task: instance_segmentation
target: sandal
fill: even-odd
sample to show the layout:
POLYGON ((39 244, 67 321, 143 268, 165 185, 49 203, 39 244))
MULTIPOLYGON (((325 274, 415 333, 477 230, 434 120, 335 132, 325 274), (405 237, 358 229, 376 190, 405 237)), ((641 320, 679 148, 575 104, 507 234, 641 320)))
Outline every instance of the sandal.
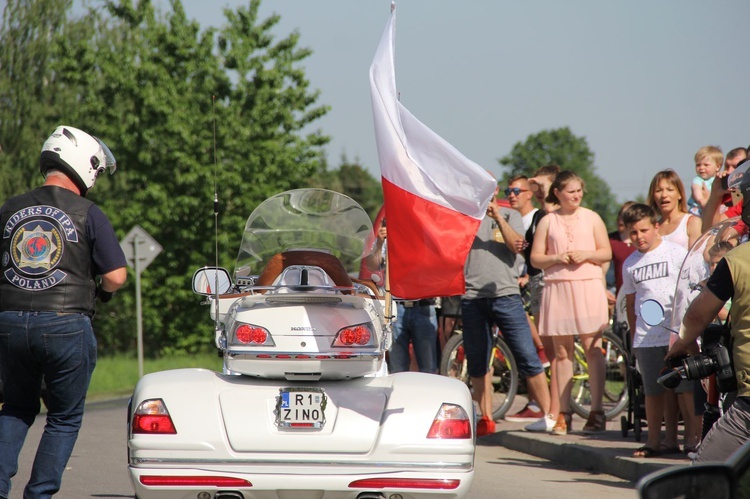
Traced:
POLYGON ((573 431, 572 424, 572 411, 568 411, 564 412, 562 410, 560 414, 562 414, 563 415, 567 430, 568 434, 569 433, 573 431))
POLYGON ((647 446, 643 446, 635 450, 632 457, 641 458, 650 458, 665 455, 680 453, 681 451, 679 446, 672 447, 668 447, 664 444, 661 444, 657 450, 647 446))
POLYGON ((650 447, 646 446, 642 446, 633 452, 633 457, 638 458, 651 458, 659 456, 664 453, 661 448, 659 449, 654 449, 650 447))
POLYGON ((596 411, 591 411, 589 415, 588 419, 583 429, 583 434, 591 434, 598 433, 602 432, 606 430, 606 417, 603 410, 596 411))
POLYGON ((566 435, 568 432, 568 427, 565 415, 565 413, 561 412, 558 415, 556 422, 551 431, 554 435, 566 435))

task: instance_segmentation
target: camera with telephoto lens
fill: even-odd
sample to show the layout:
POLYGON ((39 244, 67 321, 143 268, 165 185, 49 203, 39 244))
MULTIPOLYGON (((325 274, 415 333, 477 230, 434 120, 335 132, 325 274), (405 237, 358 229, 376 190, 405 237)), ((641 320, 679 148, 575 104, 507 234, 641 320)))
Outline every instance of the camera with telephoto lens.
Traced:
POLYGON ((702 336, 701 354, 693 356, 686 356, 668 359, 668 367, 663 370, 657 382, 666 388, 674 389, 678 386, 682 379, 697 380, 708 377, 715 373, 718 390, 723 393, 737 390, 737 383, 732 363, 732 358, 725 344, 729 342, 729 330, 725 325, 712 324, 707 327, 702 336))

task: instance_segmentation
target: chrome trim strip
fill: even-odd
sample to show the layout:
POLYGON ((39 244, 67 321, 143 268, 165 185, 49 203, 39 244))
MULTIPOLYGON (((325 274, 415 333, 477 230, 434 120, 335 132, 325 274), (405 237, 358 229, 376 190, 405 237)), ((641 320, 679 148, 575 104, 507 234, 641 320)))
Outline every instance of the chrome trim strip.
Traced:
POLYGON ((277 361, 279 355, 289 355, 290 358, 280 359, 286 361, 329 361, 352 360, 363 360, 371 359, 378 360, 384 357, 383 351, 376 352, 354 353, 332 352, 318 352, 314 353, 296 352, 275 352, 263 351, 256 353, 241 352, 229 350, 225 353, 234 360, 257 360, 264 361, 268 360, 277 361), (309 356, 309 358, 294 358, 299 355, 309 356), (319 356, 326 356, 331 358, 322 359, 315 358, 319 356), (341 357, 345 356, 348 358, 334 358, 338 356, 341 357), (265 358, 270 355, 272 358, 265 358), (257 356, 263 356, 261 359, 257 356))
POLYGON ((175 465, 182 466, 189 465, 197 467, 203 466, 230 465, 237 465, 272 466, 277 468, 279 465, 307 467, 323 467, 338 466, 352 468, 392 468, 402 470, 417 470, 422 469, 426 470, 445 469, 460 471, 473 469, 473 462, 457 463, 427 462, 388 462, 330 461, 299 461, 283 460, 275 461, 246 459, 230 460, 215 460, 205 459, 201 460, 187 459, 131 458, 128 463, 132 466, 138 466, 151 464, 160 465, 175 465))

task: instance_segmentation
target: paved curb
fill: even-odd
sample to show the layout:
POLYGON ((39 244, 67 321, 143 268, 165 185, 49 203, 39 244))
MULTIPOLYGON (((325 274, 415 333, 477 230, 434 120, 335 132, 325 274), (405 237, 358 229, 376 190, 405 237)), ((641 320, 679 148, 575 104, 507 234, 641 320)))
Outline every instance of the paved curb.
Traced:
POLYGON ((643 444, 632 441, 626 441, 618 432, 608 431, 598 435, 590 436, 579 434, 569 434, 565 436, 558 436, 542 433, 533 433, 515 429, 509 429, 477 439, 479 445, 500 445, 509 449, 552 461, 577 469, 588 470, 608 474, 634 483, 644 476, 656 471, 676 465, 687 465, 691 462, 682 454, 677 454, 655 458, 632 458, 632 452, 643 444))

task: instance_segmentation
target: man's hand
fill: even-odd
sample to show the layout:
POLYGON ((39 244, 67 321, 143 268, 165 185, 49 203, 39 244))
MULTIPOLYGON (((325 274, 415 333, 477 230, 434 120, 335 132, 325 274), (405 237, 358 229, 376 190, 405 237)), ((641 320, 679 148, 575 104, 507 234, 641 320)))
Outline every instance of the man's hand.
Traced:
POLYGON ((715 178, 711 186, 711 193, 715 193, 720 197, 724 195, 728 190, 723 187, 724 183, 722 179, 730 174, 728 171, 722 170, 716 174, 715 178))
POLYGON ((497 220, 499 216, 499 212, 498 205, 493 201, 491 201, 488 206, 486 212, 489 217, 493 219, 497 220))
POLYGON ((385 226, 381 226, 377 233, 378 243, 379 247, 382 247, 383 243, 385 240, 387 236, 387 229, 385 226))
POLYGON ((114 296, 114 292, 108 292, 103 290, 100 283, 100 285, 96 288, 95 296, 100 302, 105 303, 109 302, 112 298, 114 296))
POLYGON ((671 346, 666 354, 665 359, 666 360, 677 357, 683 357, 694 351, 693 345, 696 345, 695 340, 689 344, 686 340, 678 337, 671 346))

